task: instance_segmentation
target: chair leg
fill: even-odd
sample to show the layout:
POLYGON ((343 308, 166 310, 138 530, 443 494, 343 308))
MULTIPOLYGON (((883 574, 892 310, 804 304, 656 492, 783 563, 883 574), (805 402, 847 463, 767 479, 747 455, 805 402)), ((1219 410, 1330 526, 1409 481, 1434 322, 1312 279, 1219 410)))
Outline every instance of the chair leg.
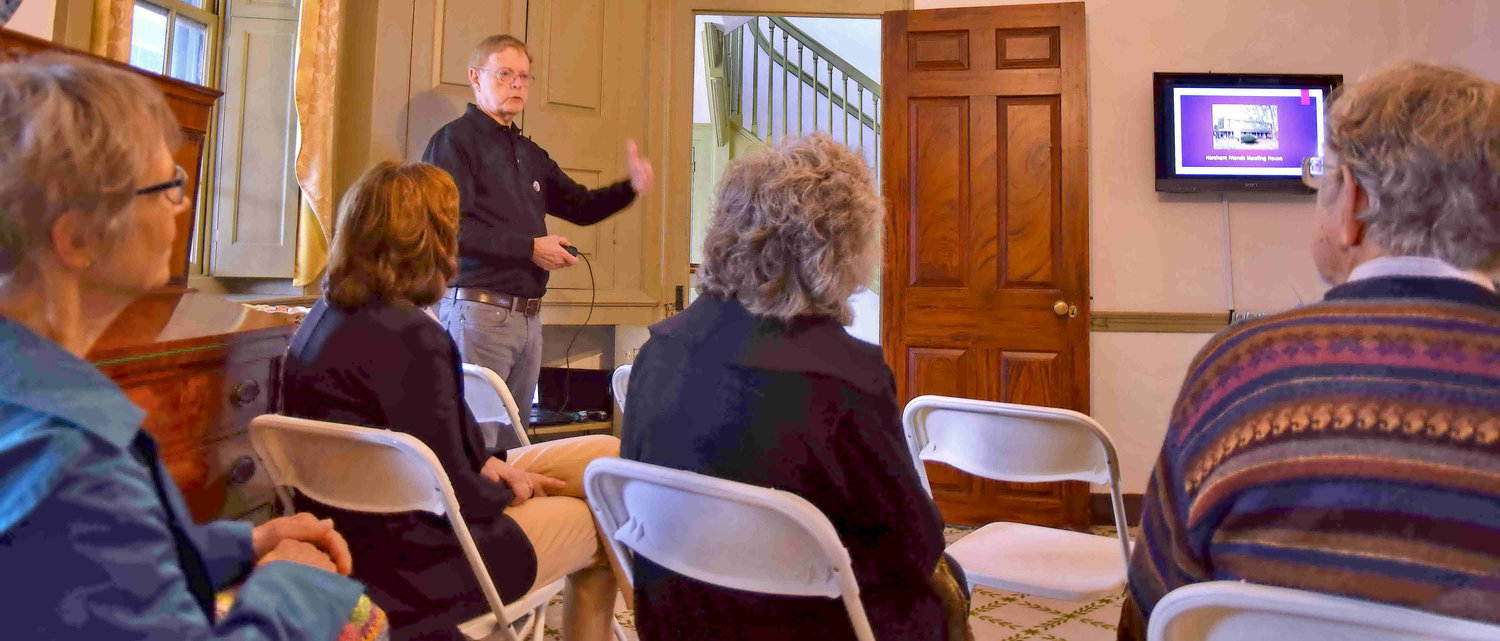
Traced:
POLYGON ((532 641, 542 641, 545 629, 545 620, 547 605, 548 603, 544 602, 537 607, 532 618, 535 624, 532 641))

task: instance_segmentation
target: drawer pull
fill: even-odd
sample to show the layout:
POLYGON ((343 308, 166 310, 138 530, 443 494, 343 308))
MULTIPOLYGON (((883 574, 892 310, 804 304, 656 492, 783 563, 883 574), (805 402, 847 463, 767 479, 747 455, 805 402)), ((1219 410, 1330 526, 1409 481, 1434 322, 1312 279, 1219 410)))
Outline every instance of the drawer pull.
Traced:
POLYGON ((243 381, 235 385, 230 394, 230 403, 236 407, 243 407, 253 402, 260 396, 261 390, 261 384, 257 381, 252 379, 243 381))
POLYGON ((242 455, 233 460, 229 467, 228 474, 228 483, 231 485, 241 485, 247 483, 255 475, 257 467, 254 458, 248 455, 242 455))

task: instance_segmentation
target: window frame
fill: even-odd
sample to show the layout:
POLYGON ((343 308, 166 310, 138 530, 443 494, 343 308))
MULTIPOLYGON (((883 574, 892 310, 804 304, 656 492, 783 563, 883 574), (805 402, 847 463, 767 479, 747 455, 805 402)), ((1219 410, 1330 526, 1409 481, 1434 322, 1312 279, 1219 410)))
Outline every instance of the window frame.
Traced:
MULTIPOLYGON (((138 4, 149 4, 168 13, 162 76, 169 77, 178 15, 208 26, 208 42, 203 86, 219 89, 221 84, 224 24, 228 0, 203 0, 204 8, 194 7, 185 0, 132 0, 132 12, 138 4)), ((207 254, 211 243, 211 233, 204 227, 213 221, 211 187, 215 179, 213 174, 219 147, 219 106, 216 102, 213 108, 203 145, 199 177, 194 196, 195 209, 192 229, 193 237, 189 239, 189 277, 206 275, 207 254)))

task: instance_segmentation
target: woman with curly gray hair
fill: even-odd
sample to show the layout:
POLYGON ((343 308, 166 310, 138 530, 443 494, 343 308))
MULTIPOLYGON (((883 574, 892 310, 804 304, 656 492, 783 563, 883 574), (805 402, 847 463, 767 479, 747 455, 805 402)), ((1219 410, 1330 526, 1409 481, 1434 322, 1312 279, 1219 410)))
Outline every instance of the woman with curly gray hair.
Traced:
MULTIPOLYGON (((965 598, 954 567, 943 558, 942 518, 920 483, 903 441, 893 377, 878 347, 850 337, 842 327, 852 316, 846 299, 874 276, 882 206, 862 157, 819 133, 730 163, 720 183, 701 270, 701 296, 682 313, 654 326, 633 367, 622 447, 625 458, 795 492, 826 513, 849 551, 872 628, 881 639, 963 639, 967 633, 965 598)), ((842 606, 835 600, 752 595, 707 585, 637 558, 635 567, 636 623, 643 639, 854 638, 842 606)))
POLYGON ((0 263, 0 463, 0 573, 11 586, 3 623, 8 637, 33 639, 136 638, 335 639, 364 590, 346 576, 352 568, 347 545, 330 523, 305 514, 275 519, 256 527, 243 522, 195 523, 142 423, 145 415, 119 388, 83 358, 96 338, 135 297, 167 283, 176 216, 189 206, 184 173, 171 156, 180 131, 159 90, 138 75, 74 56, 45 55, 0 65, 0 263), (215 592, 243 580, 237 599, 225 617, 215 615, 215 592))

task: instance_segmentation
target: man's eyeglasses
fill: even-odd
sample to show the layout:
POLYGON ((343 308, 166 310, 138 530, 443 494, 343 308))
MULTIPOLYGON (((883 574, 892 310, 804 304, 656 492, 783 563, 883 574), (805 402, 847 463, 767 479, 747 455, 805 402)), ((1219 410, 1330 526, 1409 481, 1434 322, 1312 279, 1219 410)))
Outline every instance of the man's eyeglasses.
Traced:
POLYGON ((173 179, 162 183, 152 185, 139 189, 135 193, 139 195, 148 195, 162 192, 170 203, 175 205, 183 203, 186 198, 186 190, 187 178, 184 168, 175 165, 173 179))
POLYGON ((515 85, 523 87, 529 86, 536 77, 530 74, 519 74, 507 69, 478 68, 480 71, 488 72, 494 75, 501 84, 505 84, 514 82, 515 85))
POLYGON ((1304 184, 1309 187, 1316 190, 1320 187, 1324 173, 1324 158, 1321 156, 1310 156, 1303 159, 1301 165, 1302 172, 1301 177, 1304 184))

